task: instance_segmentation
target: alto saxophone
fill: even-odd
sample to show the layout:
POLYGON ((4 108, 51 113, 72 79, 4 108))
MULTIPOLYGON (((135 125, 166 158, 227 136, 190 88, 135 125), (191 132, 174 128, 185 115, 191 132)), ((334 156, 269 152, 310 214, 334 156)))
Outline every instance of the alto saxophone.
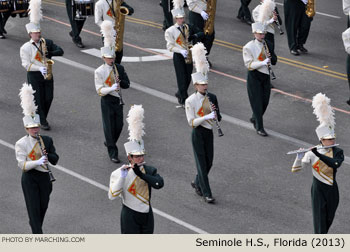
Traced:
POLYGON ((315 0, 308 0, 308 2, 306 6, 306 12, 305 10, 306 15, 310 18, 314 16, 315 14, 315 0))
POLYGON ((183 26, 186 27, 185 34, 184 32, 185 45, 187 52, 187 57, 185 59, 185 63, 187 64, 191 64, 192 62, 192 53, 191 49, 193 46, 192 42, 191 42, 187 39, 189 39, 189 30, 187 25, 183 26))
POLYGON ((204 33, 207 35, 212 35, 214 31, 215 14, 216 12, 216 4, 217 0, 208 0, 207 3, 207 7, 206 11, 209 16, 209 17, 205 22, 204 29, 204 33))
POLYGON ((115 18, 115 23, 114 28, 116 32, 117 35, 116 38, 115 50, 118 52, 122 51, 123 47, 123 38, 125 22, 125 16, 129 14, 129 9, 121 5, 123 2, 123 0, 113 0, 115 4, 114 5, 114 14, 117 15, 113 18, 115 18))
POLYGON ((52 73, 52 66, 54 63, 54 61, 50 59, 47 59, 47 55, 46 57, 47 51, 46 40, 43 38, 41 39, 42 43, 42 49, 44 64, 47 69, 47 73, 44 75, 44 79, 47 80, 51 80, 53 76, 52 73))

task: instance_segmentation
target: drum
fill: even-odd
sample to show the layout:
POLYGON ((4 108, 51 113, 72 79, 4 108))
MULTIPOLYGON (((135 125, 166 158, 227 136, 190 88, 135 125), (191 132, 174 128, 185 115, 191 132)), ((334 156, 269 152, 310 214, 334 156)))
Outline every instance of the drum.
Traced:
POLYGON ((75 0, 72 2, 73 8, 72 7, 73 15, 73 16, 75 20, 83 20, 87 18, 89 16, 93 16, 94 14, 94 1, 92 0, 75 0))
POLYGON ((2 0, 0 0, 0 12, 7 12, 10 8, 10 1, 2 0))
POLYGON ((13 11, 11 13, 17 14, 15 13, 21 13, 28 12, 29 2, 29 0, 14 0, 13 5, 13 11))

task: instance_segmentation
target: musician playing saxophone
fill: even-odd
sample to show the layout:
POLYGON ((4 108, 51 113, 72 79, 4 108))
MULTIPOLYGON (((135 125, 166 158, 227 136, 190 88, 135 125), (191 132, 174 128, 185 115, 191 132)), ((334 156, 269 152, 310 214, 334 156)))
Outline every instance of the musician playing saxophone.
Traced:
POLYGON ((188 88, 191 81, 191 76, 193 68, 192 58, 190 50, 192 46, 192 41, 196 38, 202 38, 205 34, 196 28, 192 26, 185 23, 185 13, 183 8, 184 0, 175 0, 174 10, 173 8, 172 13, 176 23, 165 31, 165 39, 167 43, 167 48, 170 52, 174 52, 173 56, 173 60, 177 81, 178 90, 175 95, 178 99, 178 103, 184 108, 185 102, 188 96, 188 88))
POLYGON ((123 106, 120 99, 120 88, 127 89, 131 85, 127 74, 125 71, 123 66, 115 63, 115 49, 114 51, 115 36, 112 21, 103 21, 101 30, 105 38, 104 43, 105 46, 101 48, 101 54, 104 64, 95 70, 95 85, 96 91, 101 98, 101 107, 103 127, 105 138, 105 142, 110 160, 115 163, 119 163, 117 142, 121 133, 123 126, 123 106))
POLYGON ((34 95, 41 121, 41 128, 45 130, 50 130, 50 126, 47 120, 47 118, 54 94, 53 92, 54 88, 54 83, 53 78, 47 80, 48 70, 48 65, 46 64, 52 56, 62 56, 65 52, 51 40, 42 38, 41 34, 40 21, 42 18, 42 13, 40 12, 41 6, 41 0, 32 0, 30 3, 29 8, 31 8, 30 17, 30 23, 26 24, 26 28, 30 38, 30 41, 26 42, 20 49, 20 54, 22 65, 27 72, 27 79, 28 83, 32 84, 34 90, 36 91, 34 95))
MULTIPOLYGON (((200 30, 204 32, 205 22, 209 21, 210 19, 215 17, 215 12, 213 13, 207 13, 207 3, 213 0, 186 0, 189 10, 189 21, 192 26, 196 27, 200 30)), ((211 34, 207 34, 202 38, 196 38, 193 42, 194 45, 198 42, 202 42, 206 48, 207 52, 207 57, 209 56, 215 37, 215 31, 213 28, 213 32, 211 34)), ((211 62, 208 60, 209 65, 211 66, 211 62)))
MULTIPOLYGON (((127 15, 131 15, 134 13, 134 9, 125 2, 126 1, 120 0, 100 0, 96 2, 95 7, 95 12, 94 14, 95 18, 95 22, 100 28, 102 23, 102 22, 106 20, 111 21, 114 25, 117 19, 118 21, 119 16, 122 15, 120 9, 123 8, 127 14, 127 15), (121 1, 120 7, 122 7, 118 10, 116 10, 117 3, 118 5, 121 1)), ((115 63, 120 64, 122 60, 123 54, 123 50, 122 47, 120 51, 116 50, 115 63)), ((123 34, 119 34, 116 36, 123 36, 123 34)))
POLYGON ((265 33, 265 26, 261 23, 252 23, 252 29, 255 39, 247 43, 243 48, 243 57, 244 63, 248 70, 247 81, 247 87, 248 95, 253 114, 250 120, 256 130, 257 134, 261 136, 266 136, 268 135, 264 129, 263 121, 263 117, 268 105, 271 91, 270 70, 271 64, 275 65, 277 61, 277 57, 274 53, 268 54, 265 49, 264 42, 270 51, 271 46, 268 41, 264 41, 265 33))

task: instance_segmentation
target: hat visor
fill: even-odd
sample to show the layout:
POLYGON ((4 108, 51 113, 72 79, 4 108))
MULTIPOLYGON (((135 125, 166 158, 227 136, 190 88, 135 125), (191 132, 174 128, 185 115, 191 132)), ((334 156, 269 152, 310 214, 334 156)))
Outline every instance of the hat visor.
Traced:
POLYGON ((143 151, 133 151, 128 153, 128 155, 146 155, 146 153, 143 149, 143 151))
POLYGON ((179 14, 174 17, 176 18, 184 18, 186 16, 183 14, 179 14))
POLYGON ((265 34, 266 32, 261 30, 257 30, 252 33, 265 34))
POLYGON ((321 137, 321 140, 335 139, 336 137, 335 133, 334 135, 332 134, 330 135, 328 135, 321 137))
POLYGON ((113 55, 108 55, 104 54, 106 55, 102 55, 102 57, 111 59, 116 57, 113 55))
POLYGON ((40 127, 40 123, 37 123, 35 124, 24 125, 26 126, 24 127, 28 129, 29 128, 35 128, 40 127))
POLYGON ((28 33, 41 32, 41 30, 39 29, 33 29, 28 32, 28 33))
POLYGON ((209 83, 206 81, 198 81, 194 83, 194 85, 197 84, 201 85, 205 85, 209 83))

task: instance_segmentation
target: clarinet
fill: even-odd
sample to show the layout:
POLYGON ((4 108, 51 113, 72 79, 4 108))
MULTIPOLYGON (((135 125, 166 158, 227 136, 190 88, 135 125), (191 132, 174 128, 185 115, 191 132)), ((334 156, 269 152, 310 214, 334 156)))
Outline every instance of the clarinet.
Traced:
MULTIPOLYGON (((278 19, 278 18, 276 19, 278 20, 274 21, 279 31, 280 35, 283 35, 284 33, 284 31, 283 31, 278 19)), ((276 12, 276 11, 275 9, 274 13, 275 12, 278 17, 280 15, 276 12)))
MULTIPOLYGON (((51 170, 47 164, 45 164, 45 166, 48 171, 49 177, 50 177, 50 181, 53 182, 57 180, 55 179, 51 170)), ((42 154, 44 154, 44 150, 45 150, 42 145, 40 136, 38 133, 36 136, 36 139, 39 144, 42 154)))
POLYGON ((115 68, 115 66, 114 63, 112 67, 115 79, 115 80, 119 85, 119 90, 117 92, 119 96, 120 102, 119 106, 120 105, 125 105, 125 104, 122 97, 120 82, 121 82, 118 75, 117 74, 115 68))
MULTIPOLYGON (((218 132, 218 136, 220 137, 224 135, 221 128, 220 124, 217 118, 217 114, 216 110, 213 112, 215 112, 215 116, 216 118, 213 120, 215 121, 218 132)), ((211 113, 213 111, 212 106, 213 105, 209 98, 208 92, 209 91, 205 90, 206 96, 208 99, 210 106, 211 113)))
MULTIPOLYGON (((271 80, 277 79, 276 78, 276 77, 273 71, 271 66, 271 62, 270 61, 267 65, 269 73, 271 76, 271 80)), ((266 54, 270 54, 269 51, 268 47, 265 40, 263 40, 263 44, 264 48, 266 54)), ((270 55, 270 59, 271 61, 271 57, 270 55)))

